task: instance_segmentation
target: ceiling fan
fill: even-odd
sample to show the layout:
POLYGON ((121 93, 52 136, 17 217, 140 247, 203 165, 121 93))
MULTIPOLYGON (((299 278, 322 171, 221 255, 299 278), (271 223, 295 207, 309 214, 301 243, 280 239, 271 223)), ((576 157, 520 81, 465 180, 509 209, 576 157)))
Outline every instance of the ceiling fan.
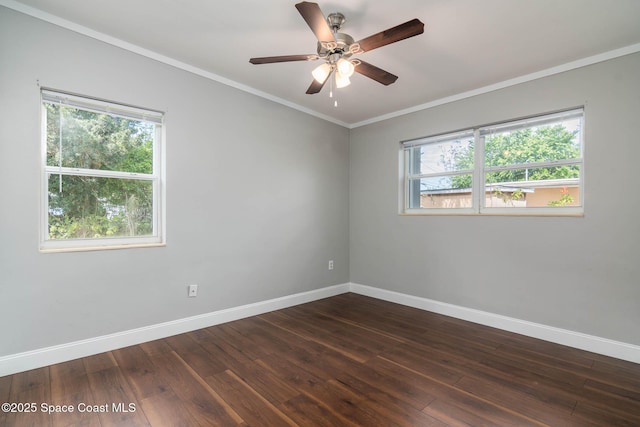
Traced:
POLYGON ((392 84, 397 80, 397 76, 359 59, 349 59, 354 55, 363 53, 395 42, 424 33, 424 24, 418 19, 414 19, 370 36, 356 42, 350 35, 338 31, 346 19, 342 13, 330 13, 326 19, 317 3, 303 1, 295 6, 318 39, 317 54, 289 55, 251 58, 249 62, 253 64, 262 64, 298 61, 308 61, 321 59, 325 61, 312 72, 314 79, 305 93, 312 94, 320 92, 324 85, 333 76, 337 89, 351 84, 349 78, 355 71, 384 85, 392 84))

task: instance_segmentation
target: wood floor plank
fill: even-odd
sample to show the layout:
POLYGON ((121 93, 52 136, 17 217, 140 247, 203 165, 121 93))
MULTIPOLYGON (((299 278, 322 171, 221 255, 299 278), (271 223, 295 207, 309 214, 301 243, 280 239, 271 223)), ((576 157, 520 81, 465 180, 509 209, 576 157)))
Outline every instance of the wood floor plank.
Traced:
POLYGON ((436 379, 442 382, 452 384, 456 382, 464 375, 458 370, 451 368, 449 361, 440 354, 427 347, 419 348, 407 345, 400 345, 394 349, 381 354, 384 358, 390 360, 419 372, 426 376, 436 379))
POLYGON ((282 312, 273 312, 260 316, 270 323, 309 341, 313 341, 339 352, 356 361, 361 362, 372 356, 371 354, 344 341, 331 338, 330 332, 317 327, 311 321, 301 321, 291 317, 287 314, 282 312))
POLYGON ((50 383, 52 396, 66 396, 86 387, 89 392, 87 375, 83 361, 79 359, 71 361, 57 364, 50 367, 50 383))
POLYGON ((590 379, 591 380, 621 388, 636 394, 640 393, 640 373, 637 368, 635 370, 631 368, 619 366, 601 361, 595 361, 593 367, 589 371, 587 383, 590 379))
POLYGON ((13 379, 10 392, 10 398, 14 399, 19 394, 29 391, 30 389, 37 388, 48 389, 50 385, 50 367, 45 367, 19 373, 13 376, 13 379))
POLYGON ((98 372, 102 370, 109 369, 115 367, 117 367, 117 363, 111 352, 106 352, 83 358, 82 360, 87 374, 98 372))
POLYGON ((86 402, 92 405, 106 405, 121 404, 127 408, 127 412, 118 412, 111 410, 107 412, 93 412, 99 419, 102 426, 146 426, 150 425, 131 387, 118 366, 108 368, 87 374, 95 402, 86 402), (133 411, 128 409, 133 407, 133 411))
POLYGON ((304 427, 334 427, 338 426, 345 427, 357 427, 358 425, 341 416, 331 409, 319 403, 304 393, 290 400, 281 405, 283 412, 287 413, 292 420, 299 426, 304 427))
POLYGON ((342 381, 336 380, 330 381, 334 386, 348 389, 362 397, 358 402, 358 406, 368 413, 373 415, 375 420, 381 421, 383 425, 388 426, 394 425, 401 426, 418 426, 445 427, 445 424, 430 416, 402 402, 379 390, 366 386, 364 388, 366 392, 362 392, 362 383, 358 383, 359 387, 355 388, 342 381))
POLYGON ((141 400, 158 393, 163 393, 169 388, 165 378, 158 374, 157 370, 147 355, 140 346, 130 346, 112 352, 120 370, 131 387, 137 400, 141 400))
POLYGON ((532 419, 536 420, 548 425, 560 425, 565 426, 576 425, 576 420, 571 414, 577 402, 573 400, 569 406, 564 402, 556 402, 553 397, 544 396, 539 393, 533 396, 525 392, 509 386, 503 386, 496 382, 483 381, 483 380, 469 376, 465 376, 460 381, 455 384, 456 388, 475 395, 482 396, 488 401, 502 407, 509 408, 532 419))
POLYGON ((423 409, 427 405, 436 398, 435 387, 440 383, 426 380, 423 375, 416 375, 416 372, 398 364, 381 358, 376 358, 339 376, 337 379, 355 388, 361 389, 363 382, 368 387, 372 387, 378 389, 387 395, 419 410, 423 409))
POLYGON ((322 406, 332 411, 335 415, 347 420, 350 423, 361 426, 383 426, 385 427, 390 425, 389 419, 374 411, 366 411, 363 404, 366 399, 347 387, 342 386, 339 382, 333 381, 329 381, 316 384, 304 393, 322 406))
MULTIPOLYGON (((624 400, 627 404, 636 406, 640 405, 640 392, 629 390, 623 386, 627 384, 618 385, 614 385, 603 383, 589 379, 584 383, 584 388, 600 392, 601 393, 606 394, 617 399, 624 400)), ((638 413, 640 413, 640 407, 638 407, 638 413)))
POLYGON ((391 312, 363 310, 359 312, 354 310, 352 311, 347 310, 333 311, 328 310, 325 314, 344 320, 359 324, 394 337, 401 340, 413 340, 437 325, 444 320, 438 317, 426 319, 421 321, 416 319, 411 320, 405 316, 398 316, 391 312))
POLYGON ((19 404, 28 404, 28 410, 22 410, 18 409, 17 412, 8 412, 4 423, 9 426, 51 426, 53 421, 51 416, 41 411, 40 404, 51 402, 50 370, 49 366, 20 373, 13 376, 8 402, 19 404))
POLYGON ((87 404, 92 405, 95 401, 83 361, 79 359, 72 361, 58 364, 50 367, 52 401, 48 403, 53 412, 51 415, 53 425, 58 426, 66 425, 81 426, 100 426, 99 419, 89 412, 82 411, 83 405, 87 404), (65 407, 73 408, 73 411, 67 411, 65 407), (58 411, 59 407, 63 411, 58 411))
POLYGON ((272 355, 270 356, 265 356, 264 358, 256 360, 257 365, 270 372, 282 380, 291 387, 301 392, 317 383, 322 382, 323 380, 310 372, 294 364, 291 364, 289 361, 282 357, 272 355))
POLYGON ((239 415, 247 424, 259 426, 278 426, 282 425, 293 426, 297 425, 287 415, 253 389, 239 377, 230 371, 227 371, 217 374, 206 379, 207 383, 219 393, 239 415))
POLYGON ((140 344, 140 346, 145 353, 149 356, 160 354, 168 353, 174 350, 172 348, 164 338, 156 340, 140 344))
POLYGON ((611 412, 603 408, 599 408, 587 403, 579 402, 574 411, 573 415, 582 421, 592 423, 599 426, 633 427, 637 427, 640 423, 637 414, 633 414, 629 413, 625 414, 619 414, 611 412))
POLYGON ((233 347, 234 347, 237 352, 243 355, 250 360, 254 360, 270 354, 262 349, 251 340, 245 337, 233 328, 233 322, 222 324, 208 329, 209 334, 213 335, 219 341, 224 342, 233 347))
POLYGON ((612 371, 623 372, 639 381, 640 383, 640 373, 637 368, 637 363, 619 359, 595 353, 587 352, 594 361, 592 368, 603 372, 610 372, 612 371))
POLYGON ((579 402, 585 402, 597 409, 604 410, 613 414, 625 417, 629 417, 636 420, 640 427, 640 396, 637 392, 630 391, 624 388, 601 383, 588 379, 578 399, 579 402))
POLYGON ((230 369, 234 374, 240 378, 272 404, 278 405, 296 396, 300 393, 297 389, 288 384, 282 379, 276 375, 260 366, 258 363, 249 363, 243 366, 235 366, 230 369))
POLYGON ((162 353, 151 356, 151 361, 157 369, 165 378, 172 391, 181 401, 180 407, 191 414, 191 418, 201 425, 233 425, 240 424, 242 420, 235 412, 229 409, 229 405, 213 390, 206 383, 190 365, 176 353, 173 351, 169 353, 162 353))
POLYGON ((509 408, 500 404, 493 402, 485 396, 480 395, 476 395, 458 387, 457 384, 451 384, 442 382, 404 365, 399 364, 380 356, 379 364, 375 369, 380 372, 386 372, 390 375, 400 375, 405 371, 419 376, 421 386, 426 388, 436 399, 447 400, 454 401, 457 406, 468 411, 478 414, 482 417, 499 425, 516 425, 520 426, 531 425, 543 425, 525 414, 509 408))
POLYGON ((436 399, 423 409, 423 412, 446 424, 447 426, 464 427, 468 426, 473 427, 496 426, 495 422, 484 418, 475 412, 457 406, 449 401, 442 399, 436 399))
MULTIPOLYGON (((454 349, 440 346, 436 349, 413 343, 396 348, 393 352, 384 354, 385 358, 396 361, 431 377, 446 381, 447 378, 437 377, 445 372, 450 372, 458 387, 462 381, 472 381, 476 380, 489 383, 496 389, 514 390, 507 393, 508 397, 517 395, 524 399, 534 399, 534 403, 541 403, 551 408, 555 407, 568 413, 572 411, 577 401, 577 395, 539 381, 544 379, 529 372, 513 367, 503 365, 498 369, 491 367, 482 360, 478 361, 474 355, 466 352, 459 352, 454 349), (431 366, 430 372, 426 369, 431 366)), ((479 358, 492 358, 491 352, 475 350, 480 353, 479 358)), ((574 391, 582 391, 577 386, 574 391)))
POLYGON ((192 336, 212 357, 221 362, 221 364, 227 368, 232 367, 241 367, 251 362, 252 360, 247 354, 240 350, 230 343, 216 334, 216 328, 207 328, 192 332, 192 336))
POLYGON ((0 401, 94 406, 93 412, 45 414, 39 408, 37 413, 0 413, 0 426, 143 426, 147 425, 224 426, 435 426, 640 426, 640 365, 376 299, 348 293, 167 338, 0 378, 0 401))
POLYGON ((267 322, 258 316, 242 320, 244 322, 236 322, 230 325, 234 329, 240 333, 244 337, 260 347, 262 351, 268 354, 279 353, 290 351, 292 347, 307 342, 304 339, 281 329, 275 329, 267 322))
POLYGON ((352 320, 367 325, 378 325, 382 328, 392 328, 394 335, 402 334, 402 332, 406 332, 409 338, 439 326, 443 322, 451 318, 443 315, 397 304, 391 304, 386 301, 355 294, 343 294, 338 296, 310 303, 308 308, 352 320))
POLYGON ((572 358, 556 358, 556 356, 540 353, 534 350, 521 347, 517 347, 505 345, 501 345, 495 352, 502 355, 515 360, 520 359, 534 361, 539 364, 563 370, 570 373, 576 374, 586 379, 591 375, 595 375, 591 367, 586 365, 582 360, 576 360, 572 358))
POLYGON ((165 339, 173 350, 184 360, 203 378, 222 372, 227 368, 225 362, 213 356, 197 342, 191 334, 182 334, 165 339))
POLYGON ((170 390, 167 390, 163 392, 154 394, 146 398, 141 401, 141 408, 144 412, 151 425, 160 426, 192 427, 193 426, 223 426, 223 424, 216 423, 212 424, 200 424, 185 407, 183 401, 170 390))
MULTIPOLYGON (((13 380, 13 376, 4 376, 0 378, 0 403, 11 403, 10 397, 10 393, 11 387, 13 380)), ((0 425, 7 425, 7 420, 6 422, 7 414, 5 411, 0 411, 0 425)))
POLYGON ((404 400, 405 396, 401 394, 401 397, 395 397, 389 389, 386 384, 382 385, 383 390, 353 375, 347 374, 343 374, 342 378, 335 380, 340 383, 354 390, 367 398, 361 402, 361 404, 389 420, 388 425, 445 427, 447 425, 415 408, 415 406, 423 406, 423 403, 430 400, 430 396, 426 397, 413 396, 419 403, 416 405, 412 406, 404 400))
POLYGON ((503 342, 503 345, 507 345, 515 348, 519 348, 542 355, 562 360, 569 360, 573 363, 588 368, 592 367, 594 363, 592 353, 546 341, 529 337, 525 337, 517 334, 512 334, 507 336, 503 342))
POLYGON ((536 374, 539 378, 535 380, 554 386, 560 389, 574 392, 582 388, 587 378, 575 372, 569 371, 558 366, 554 366, 535 359, 512 356, 496 350, 490 357, 485 357, 481 360, 481 364, 497 368, 498 369, 502 368, 509 371, 520 369, 524 371, 536 374))
POLYGON ((362 364, 346 356, 342 353, 326 347, 315 342, 311 341, 304 345, 293 348, 289 351, 279 355, 291 365, 297 366, 324 380, 329 380, 336 377, 339 373, 355 369, 362 364))
POLYGON ((362 362, 375 356, 389 346, 394 346, 398 342, 394 340, 386 340, 383 336, 373 333, 362 328, 356 328, 345 323, 336 321, 324 315, 312 315, 308 316, 301 312, 290 308, 283 313, 279 313, 281 326, 284 321, 292 331, 305 338, 338 351, 358 362, 362 362))
POLYGON ((478 369, 484 372, 504 372, 511 376, 514 382, 521 384, 529 384, 535 387, 549 388, 555 390, 559 393, 564 393, 569 396, 575 396, 581 392, 585 379, 577 375, 573 374, 557 369, 549 368, 543 365, 528 361, 509 359, 496 354, 491 354, 480 359, 478 369))

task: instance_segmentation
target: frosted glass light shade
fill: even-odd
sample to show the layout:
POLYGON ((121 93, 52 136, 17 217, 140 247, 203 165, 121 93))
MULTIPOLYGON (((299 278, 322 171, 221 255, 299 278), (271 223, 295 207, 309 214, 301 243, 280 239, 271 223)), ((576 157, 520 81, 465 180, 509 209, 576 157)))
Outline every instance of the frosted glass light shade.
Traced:
POLYGON ((312 71, 312 74, 315 80, 319 83, 324 83, 331 71, 331 67, 328 63, 324 63, 319 66, 312 71))
POLYGON ((337 61, 337 69, 343 76, 347 77, 347 78, 352 76, 354 72, 354 66, 349 60, 341 59, 337 61))
POLYGON ((335 75, 336 88, 342 88, 348 86, 350 83, 349 77, 342 74, 341 72, 337 71, 335 75))

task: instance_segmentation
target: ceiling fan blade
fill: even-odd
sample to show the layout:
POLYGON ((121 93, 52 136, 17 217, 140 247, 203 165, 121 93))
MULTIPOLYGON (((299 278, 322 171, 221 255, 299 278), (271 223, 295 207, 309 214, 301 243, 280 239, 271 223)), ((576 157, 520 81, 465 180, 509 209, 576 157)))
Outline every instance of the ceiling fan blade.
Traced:
POLYGON ((325 17, 317 3, 307 2, 302 2, 295 5, 297 9, 309 26, 319 41, 322 42, 336 41, 332 31, 327 22, 325 17))
POLYGON ((314 79, 309 87, 306 92, 306 94, 315 94, 320 92, 325 84, 333 74, 334 73, 330 73, 325 80, 321 83, 314 79))
POLYGON ((262 57, 252 58, 248 61, 253 64, 263 64, 284 62, 301 61, 305 61, 316 60, 320 57, 316 54, 310 54, 308 55, 286 55, 282 56, 262 57))
POLYGON ((372 35, 357 42, 360 46, 361 50, 365 52, 411 37, 424 33, 424 24, 418 19, 413 19, 397 26, 372 35))
POLYGON ((355 71, 380 83, 384 85, 389 85, 395 82, 399 77, 388 72, 366 62, 360 60, 360 64, 355 67, 355 71))

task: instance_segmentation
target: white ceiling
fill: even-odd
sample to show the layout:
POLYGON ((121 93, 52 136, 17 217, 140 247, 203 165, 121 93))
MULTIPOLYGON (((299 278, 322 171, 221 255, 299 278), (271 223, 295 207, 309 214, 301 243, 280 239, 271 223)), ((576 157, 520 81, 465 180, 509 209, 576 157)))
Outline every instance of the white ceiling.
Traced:
POLYGON ((426 24, 424 34, 362 54, 363 59, 400 77, 395 84, 384 86, 359 74, 353 75, 351 85, 338 91, 338 108, 334 107, 326 87, 317 95, 306 95, 305 91, 312 81, 311 72, 320 62, 300 62, 254 65, 247 61, 252 57, 316 53, 316 39, 294 6, 297 0, 179 0, 120 0, 98 1, 76 0, 0 0, 0 4, 198 73, 351 127, 395 114, 516 82, 640 50, 640 0, 369 0, 319 1, 323 13, 341 12, 348 18, 342 30, 358 40, 417 17, 426 24))

